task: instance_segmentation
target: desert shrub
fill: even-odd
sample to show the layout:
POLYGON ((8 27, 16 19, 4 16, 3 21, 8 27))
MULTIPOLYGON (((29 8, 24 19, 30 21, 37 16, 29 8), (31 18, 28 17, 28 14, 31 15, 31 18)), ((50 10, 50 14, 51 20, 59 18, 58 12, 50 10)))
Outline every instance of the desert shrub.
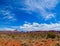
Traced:
POLYGON ((10 35, 11 38, 15 38, 15 35, 13 34, 10 35))
POLYGON ((41 34, 41 36, 40 34, 41 38, 46 38, 46 34, 41 34))
POLYGON ((52 32, 48 32, 47 34, 47 38, 55 38, 56 36, 56 34, 52 32))
POLYGON ((24 43, 20 45, 24 46, 30 46, 28 44, 24 43))
POLYGON ((60 46, 60 43, 57 43, 56 46, 60 46))
POLYGON ((56 35, 56 40, 60 41, 58 40, 60 40, 60 35, 56 35))

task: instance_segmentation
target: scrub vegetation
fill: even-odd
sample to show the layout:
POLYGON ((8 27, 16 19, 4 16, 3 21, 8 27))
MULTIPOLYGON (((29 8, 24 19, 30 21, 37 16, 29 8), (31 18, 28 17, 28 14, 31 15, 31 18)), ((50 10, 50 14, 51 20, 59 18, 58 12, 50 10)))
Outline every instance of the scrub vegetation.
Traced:
POLYGON ((7 31, 9 32, 0 32, 0 46, 60 46, 60 33, 59 32, 51 31, 46 31, 48 32, 43 31, 29 32, 11 32, 7 31))

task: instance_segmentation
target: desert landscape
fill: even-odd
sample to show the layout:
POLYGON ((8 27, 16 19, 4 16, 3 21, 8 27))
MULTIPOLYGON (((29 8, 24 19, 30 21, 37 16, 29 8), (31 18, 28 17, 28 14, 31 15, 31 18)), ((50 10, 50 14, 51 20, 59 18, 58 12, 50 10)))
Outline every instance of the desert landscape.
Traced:
POLYGON ((60 46, 60 0, 0 0, 0 46, 60 46))
POLYGON ((60 46, 60 32, 58 31, 41 31, 27 32, 17 32, 19 31, 15 32, 11 31, 13 32, 9 31, 0 31, 0 46, 60 46))

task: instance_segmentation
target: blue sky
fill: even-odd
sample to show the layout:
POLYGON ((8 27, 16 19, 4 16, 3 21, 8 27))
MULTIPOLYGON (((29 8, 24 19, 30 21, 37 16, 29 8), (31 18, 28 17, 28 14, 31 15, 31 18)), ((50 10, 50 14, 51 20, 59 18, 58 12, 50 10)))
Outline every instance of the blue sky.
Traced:
POLYGON ((59 27, 60 29, 60 0, 51 0, 53 1, 49 0, 0 0, 0 30, 13 30, 18 29, 20 31, 29 31, 40 30, 44 30, 42 29, 47 30, 60 30, 59 27))

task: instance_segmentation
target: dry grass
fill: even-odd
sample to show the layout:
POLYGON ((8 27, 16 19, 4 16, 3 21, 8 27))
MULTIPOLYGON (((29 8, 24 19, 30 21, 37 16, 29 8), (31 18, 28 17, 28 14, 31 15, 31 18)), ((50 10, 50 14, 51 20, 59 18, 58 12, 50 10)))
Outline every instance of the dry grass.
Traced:
POLYGON ((45 38, 47 37, 47 33, 43 34, 42 32, 42 34, 38 33, 27 33, 15 34, 10 34, 6 33, 8 34, 4 33, 6 34, 0 34, 0 46, 60 46, 60 39, 59 41, 60 37, 57 37, 58 36, 60 36, 60 34, 57 35, 56 33, 56 37, 57 38, 51 39, 53 38, 45 38))

